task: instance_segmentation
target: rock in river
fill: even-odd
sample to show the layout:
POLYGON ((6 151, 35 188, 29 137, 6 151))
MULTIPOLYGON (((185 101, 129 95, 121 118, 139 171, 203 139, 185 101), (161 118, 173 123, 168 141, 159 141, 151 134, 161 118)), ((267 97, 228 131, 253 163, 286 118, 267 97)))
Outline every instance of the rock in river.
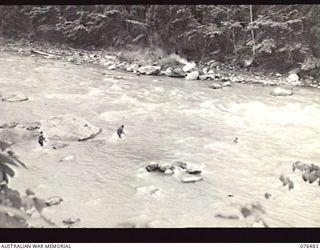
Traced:
POLYGON ((4 123, 0 125, 0 129, 7 129, 14 128, 20 123, 14 122, 10 122, 8 123, 4 123))
POLYGON ((63 200, 63 198, 59 196, 55 196, 48 198, 45 202, 47 206, 59 205, 63 200))
POLYGON ((302 177, 304 181, 308 181, 311 184, 317 180, 319 177, 319 184, 320 182, 320 168, 319 166, 312 163, 310 164, 308 164, 298 161, 294 163, 293 164, 293 170, 294 172, 297 168, 298 169, 303 172, 303 173, 302 177))
POLYGON ((197 80, 199 76, 199 72, 198 71, 194 71, 189 73, 188 73, 186 77, 184 78, 187 80, 197 80))
POLYGON ((126 68, 127 71, 132 72, 137 72, 139 68, 139 65, 135 63, 133 64, 132 64, 126 68))
POLYGON ((295 82, 299 81, 299 77, 296 73, 293 73, 289 74, 289 75, 287 79, 287 81, 291 82, 295 82))
POLYGON ((64 140, 75 140, 82 141, 94 138, 98 134, 103 130, 91 124, 84 119, 71 114, 65 114, 63 115, 53 116, 46 121, 43 125, 43 130, 47 134, 49 138, 53 139, 64 140))
POLYGON ((154 172, 158 171, 160 172, 165 172, 165 170, 163 171, 160 165, 158 164, 150 164, 145 167, 148 172, 154 172))
POLYGON ((222 88, 222 85, 221 85, 217 83, 214 83, 210 86, 208 87, 214 89, 218 89, 222 88))
POLYGON ((181 182, 186 183, 192 183, 197 182, 203 180, 203 178, 198 176, 189 176, 191 177, 187 176, 189 177, 183 177, 181 180, 181 182))
POLYGON ((222 84, 223 87, 232 86, 230 81, 227 81, 222 84))
POLYGON ((52 148, 56 150, 61 149, 68 146, 69 145, 65 143, 61 143, 57 142, 58 143, 53 143, 52 146, 52 148))
POLYGON ((290 89, 286 89, 278 87, 276 88, 270 92, 271 95, 276 96, 288 96, 293 95, 293 91, 290 89))
POLYGON ((196 63, 195 62, 191 62, 189 63, 188 63, 183 67, 183 71, 188 72, 195 68, 196 67, 196 63))
POLYGON ((166 75, 170 77, 185 77, 186 73, 180 68, 174 68, 174 69, 170 67, 166 69, 165 74, 166 75))
POLYGON ((162 66, 152 66, 148 65, 150 66, 143 66, 138 69, 138 72, 142 74, 149 75, 155 75, 159 74, 161 67, 162 66))
POLYGON ((183 169, 187 169, 187 164, 184 162, 178 161, 176 161, 172 163, 173 168, 174 167, 178 167, 183 169))
POLYGON ((80 221, 80 219, 78 218, 70 218, 63 220, 63 223, 67 225, 72 225, 80 221))
POLYGON ((74 161, 75 159, 74 155, 71 155, 67 156, 60 160, 59 162, 63 162, 74 161))
POLYGON ((200 170, 187 170, 187 173, 195 175, 198 175, 202 173, 202 171, 200 170))
POLYGON ((21 92, 17 91, 13 91, 15 92, 10 92, 0 93, 0 98, 2 101, 11 102, 19 102, 26 101, 28 100, 28 96, 27 96, 21 92))

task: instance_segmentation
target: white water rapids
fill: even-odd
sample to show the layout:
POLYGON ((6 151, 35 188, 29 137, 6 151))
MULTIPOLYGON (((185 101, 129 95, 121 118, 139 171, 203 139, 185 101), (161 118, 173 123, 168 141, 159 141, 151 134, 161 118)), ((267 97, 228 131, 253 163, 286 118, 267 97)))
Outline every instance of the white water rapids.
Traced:
POLYGON ((268 94, 272 87, 251 86, 246 84, 240 84, 215 90, 208 88, 210 81, 193 81, 164 77, 140 76, 123 72, 110 71, 111 75, 104 75, 101 67, 90 65, 75 65, 59 61, 16 56, 2 53, 0 57, 0 90, 11 91, 19 90, 29 96, 29 101, 17 103, 0 102, 1 123, 13 121, 40 121, 59 114, 74 114, 101 128, 103 132, 91 141, 73 142, 66 148, 55 150, 49 147, 40 148, 35 141, 24 141, 13 146, 13 150, 29 166, 28 170, 19 169, 16 177, 9 184, 23 193, 26 188, 30 188, 40 197, 61 196, 65 200, 60 205, 46 209, 45 214, 59 225, 63 225, 62 220, 70 217, 81 218, 78 227, 115 227, 129 222, 154 227, 246 227, 251 225, 247 219, 234 220, 216 217, 216 214, 238 215, 242 205, 259 202, 264 209, 263 220, 271 227, 320 227, 320 187, 317 183, 309 184, 303 181, 299 172, 292 173, 292 163, 298 160, 310 163, 320 164, 320 94, 318 90, 298 88, 293 96, 275 97, 268 94), (177 177, 145 172, 144 166, 151 162, 166 163, 176 161, 183 161, 203 171, 203 181, 192 183, 181 183, 177 177), (289 191, 278 179, 282 173, 294 180, 295 188, 289 191), (114 133, 121 124, 125 125, 126 135, 120 141, 114 133), (64 156, 75 155, 75 161, 59 162, 64 156), (273 194, 269 200, 263 196, 266 192, 273 194), (121 76, 125 79, 116 79, 111 76, 121 76), (237 144, 233 142, 235 136, 239 138, 237 144))

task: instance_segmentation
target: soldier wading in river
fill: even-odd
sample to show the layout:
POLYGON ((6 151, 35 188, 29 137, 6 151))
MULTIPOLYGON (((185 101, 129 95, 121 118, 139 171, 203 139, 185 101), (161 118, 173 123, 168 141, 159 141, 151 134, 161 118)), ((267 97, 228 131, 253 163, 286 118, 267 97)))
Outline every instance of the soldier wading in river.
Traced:
POLYGON ((117 133, 119 137, 120 139, 121 137, 122 136, 120 135, 125 134, 123 130, 124 129, 124 125, 120 125, 122 126, 119 128, 118 127, 117 133))
POLYGON ((43 134, 43 132, 40 132, 40 134, 38 138, 38 143, 42 146, 44 146, 44 142, 47 142, 43 134))

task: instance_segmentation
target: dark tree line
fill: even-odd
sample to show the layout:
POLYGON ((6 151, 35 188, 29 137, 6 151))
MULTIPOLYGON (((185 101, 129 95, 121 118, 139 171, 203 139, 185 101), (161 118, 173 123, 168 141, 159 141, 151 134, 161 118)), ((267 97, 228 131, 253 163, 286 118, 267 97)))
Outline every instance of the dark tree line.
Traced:
POLYGON ((36 41, 44 41, 54 43, 62 43, 75 47, 88 49, 109 48, 115 49, 140 47, 161 48, 169 53, 177 52, 181 55, 195 61, 216 60, 227 60, 248 57, 254 58, 258 63, 268 65, 283 65, 287 67, 298 65, 311 69, 319 66, 320 48, 320 5, 98 5, 52 6, 0 6, 0 31, 3 37, 18 39, 23 38, 36 41))

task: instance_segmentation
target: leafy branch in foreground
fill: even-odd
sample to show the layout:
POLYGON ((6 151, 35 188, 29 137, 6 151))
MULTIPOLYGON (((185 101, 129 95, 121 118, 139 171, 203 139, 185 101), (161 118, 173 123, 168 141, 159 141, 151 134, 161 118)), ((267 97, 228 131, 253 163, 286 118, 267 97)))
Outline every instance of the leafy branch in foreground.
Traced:
POLYGON ((18 228, 35 227, 32 225, 36 225, 40 227, 58 227, 52 221, 44 216, 42 212, 46 207, 58 204, 63 200, 59 197, 46 201, 37 197, 33 191, 29 189, 26 190, 26 196, 21 196, 19 192, 9 187, 9 177, 13 178, 15 175, 15 170, 11 167, 22 167, 27 168, 27 166, 16 156, 14 152, 10 150, 10 146, 8 143, 0 141, 0 213, 0 228, 18 228), (38 213, 38 218, 34 215, 38 213))

